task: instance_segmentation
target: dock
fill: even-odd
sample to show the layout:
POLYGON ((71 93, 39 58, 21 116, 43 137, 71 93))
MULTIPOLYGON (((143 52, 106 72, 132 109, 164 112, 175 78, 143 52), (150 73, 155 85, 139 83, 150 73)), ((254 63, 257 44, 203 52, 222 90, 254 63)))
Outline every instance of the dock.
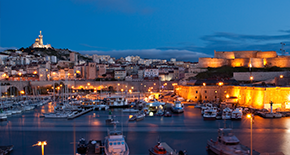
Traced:
POLYGON ((176 154, 175 150, 172 149, 167 143, 163 142, 161 142, 161 144, 166 151, 173 154, 170 155, 177 155, 177 152, 176 154))
POLYGON ((93 110, 93 108, 89 108, 89 109, 84 110, 74 115, 68 117, 69 120, 72 119, 76 118, 91 111, 93 110))

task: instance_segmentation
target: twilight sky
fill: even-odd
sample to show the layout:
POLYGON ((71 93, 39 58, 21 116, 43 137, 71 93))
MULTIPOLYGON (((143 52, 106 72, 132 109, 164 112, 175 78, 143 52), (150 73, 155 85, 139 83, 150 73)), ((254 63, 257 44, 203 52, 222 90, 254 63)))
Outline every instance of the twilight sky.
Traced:
POLYGON ((273 50, 280 52, 281 42, 287 43, 285 47, 286 52, 290 51, 290 10, 289 12, 290 0, 284 0, 277 1, 269 0, 245 0, 241 1, 231 0, 26 0, 0 0, 0 51, 7 48, 17 48, 30 46, 38 35, 41 29, 44 37, 44 44, 48 43, 57 48, 67 48, 85 54, 104 54, 119 58, 131 55, 138 55, 144 58, 159 58, 164 59, 177 58, 177 60, 190 61, 197 61, 199 57, 204 57, 213 56, 214 50, 221 51, 246 50, 273 50))

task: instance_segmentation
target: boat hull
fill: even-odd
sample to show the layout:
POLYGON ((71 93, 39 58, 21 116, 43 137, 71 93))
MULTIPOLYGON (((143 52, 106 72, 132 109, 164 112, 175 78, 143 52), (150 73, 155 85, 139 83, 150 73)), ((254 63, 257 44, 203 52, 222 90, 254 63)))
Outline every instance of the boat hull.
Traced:
POLYGON ((203 117, 203 120, 216 120, 216 117, 203 117))

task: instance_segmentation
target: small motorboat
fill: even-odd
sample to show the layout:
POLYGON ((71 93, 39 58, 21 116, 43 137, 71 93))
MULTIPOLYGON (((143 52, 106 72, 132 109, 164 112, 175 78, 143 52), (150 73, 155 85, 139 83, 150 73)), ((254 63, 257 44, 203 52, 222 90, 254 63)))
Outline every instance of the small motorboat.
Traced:
POLYGON ((183 151, 180 150, 179 152, 175 151, 173 151, 173 149, 164 142, 160 143, 162 142, 158 142, 157 145, 156 145, 152 148, 149 149, 149 154, 152 155, 174 155, 172 154, 179 155, 186 155, 186 151, 185 150, 183 151))
POLYGON ((144 119, 145 118, 145 114, 137 114, 136 117, 136 121, 140 121, 144 119))
POLYGON ((128 122, 129 121, 135 121, 136 119, 136 115, 130 115, 129 118, 128 122))
POLYGON ((87 146, 86 141, 84 138, 80 138, 79 143, 78 141, 77 152, 80 154, 86 154, 87 150, 87 146))
POLYGON ((164 115, 164 117, 171 117, 172 115, 168 110, 164 115))

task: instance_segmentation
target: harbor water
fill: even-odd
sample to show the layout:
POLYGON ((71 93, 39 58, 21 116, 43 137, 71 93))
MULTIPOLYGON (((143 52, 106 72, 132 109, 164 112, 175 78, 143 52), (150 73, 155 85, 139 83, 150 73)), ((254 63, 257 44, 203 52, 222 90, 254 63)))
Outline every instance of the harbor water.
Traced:
MULTIPOLYGON (((32 111, 9 117, 6 122, 0 122, 0 145, 14 145, 14 149, 10 155, 22 155, 41 154, 41 146, 31 146, 39 141, 47 141, 45 148, 45 155, 73 155, 76 151, 76 144, 80 138, 84 137, 87 140, 95 139, 96 140, 103 140, 107 133, 107 128, 112 129, 114 126, 106 125, 105 121, 108 117, 108 111, 93 111, 72 120, 62 119, 47 119, 40 117, 42 113, 53 111, 51 104, 47 104, 32 111)), ((148 149, 156 145, 158 138, 163 142, 165 142, 174 149, 179 150, 187 150, 189 155, 202 155, 213 154, 206 151, 207 140, 211 139, 215 140, 217 137, 217 129, 225 124, 223 120, 208 121, 204 121, 200 114, 200 110, 191 105, 187 105, 183 114, 175 114, 171 117, 165 117, 155 116, 151 117, 147 116, 144 120, 137 122, 129 122, 128 119, 130 114, 126 113, 122 113, 122 109, 114 109, 112 112, 114 119, 120 122, 116 128, 124 132, 123 133, 129 146, 131 155, 149 155, 148 149)), ((277 119, 265 119, 255 115, 253 127, 253 149, 261 153, 268 152, 283 152, 285 155, 290 154, 289 145, 290 147, 290 118, 288 117, 277 119)), ((240 140, 243 145, 250 146, 250 120, 245 117, 239 121, 226 120, 226 126, 233 128, 233 132, 240 140)))

